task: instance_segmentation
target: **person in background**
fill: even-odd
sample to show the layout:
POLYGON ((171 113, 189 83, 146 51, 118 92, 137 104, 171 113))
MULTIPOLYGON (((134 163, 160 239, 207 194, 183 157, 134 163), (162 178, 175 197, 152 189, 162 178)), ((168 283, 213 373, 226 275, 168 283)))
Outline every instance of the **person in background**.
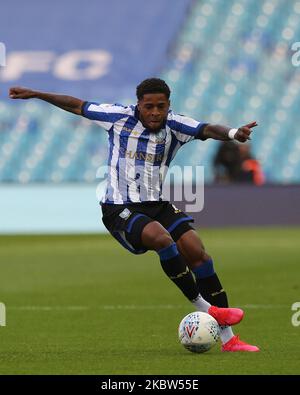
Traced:
POLYGON ((264 184, 265 178, 260 164, 258 160, 254 158, 251 152, 249 144, 239 144, 233 141, 223 141, 220 145, 213 162, 216 183, 250 183, 258 186, 264 184))

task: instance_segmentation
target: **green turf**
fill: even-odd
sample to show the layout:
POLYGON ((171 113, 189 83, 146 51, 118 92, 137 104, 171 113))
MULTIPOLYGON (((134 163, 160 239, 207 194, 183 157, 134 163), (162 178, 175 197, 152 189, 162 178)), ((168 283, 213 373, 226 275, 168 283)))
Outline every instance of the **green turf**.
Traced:
POLYGON ((207 250, 214 258, 216 268, 230 297, 231 304, 244 307, 246 313, 244 321, 236 328, 242 338, 261 347, 261 352, 252 354, 221 353, 219 345, 204 354, 193 354, 182 348, 177 339, 177 327, 183 316, 194 309, 163 273, 155 253, 151 252, 141 256, 134 256, 125 250, 109 236, 82 236, 0 237, 0 301, 5 303, 7 312, 7 327, 0 327, 0 374, 201 374, 300 374, 300 326, 294 327, 291 323, 291 305, 300 300, 299 280, 300 276, 300 228, 273 229, 262 229, 202 230, 201 235, 207 250))

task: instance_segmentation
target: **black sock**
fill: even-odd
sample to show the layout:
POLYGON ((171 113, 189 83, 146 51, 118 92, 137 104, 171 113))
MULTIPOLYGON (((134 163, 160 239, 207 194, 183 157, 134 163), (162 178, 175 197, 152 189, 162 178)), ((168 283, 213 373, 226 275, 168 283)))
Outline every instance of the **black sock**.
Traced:
POLYGON ((164 271, 167 275, 177 286, 190 301, 196 299, 199 294, 199 290, 194 277, 182 258, 179 253, 177 249, 176 243, 173 244, 157 252, 160 257, 161 265, 164 271))
POLYGON ((219 307, 228 307, 228 302, 227 295, 223 288, 217 275, 214 271, 213 266, 213 260, 208 260, 200 266, 193 270, 195 276, 199 291, 204 299, 212 305, 219 307))

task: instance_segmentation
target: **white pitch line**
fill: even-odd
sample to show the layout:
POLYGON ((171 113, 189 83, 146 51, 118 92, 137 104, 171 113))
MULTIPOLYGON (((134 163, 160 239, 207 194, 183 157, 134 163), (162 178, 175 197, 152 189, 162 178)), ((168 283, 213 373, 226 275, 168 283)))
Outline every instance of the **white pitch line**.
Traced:
POLYGON ((6 309, 9 310, 15 310, 34 311, 51 311, 55 310, 59 311, 60 310, 64 311, 68 310, 70 311, 85 310, 89 310, 92 308, 88 306, 29 306, 31 305, 25 306, 10 306, 6 305, 6 309))
MULTIPOLYGON (((163 310, 182 309, 186 309, 188 305, 175 305, 168 304, 164 305, 110 305, 88 306, 29 306, 12 306, 6 305, 7 311, 11 310, 30 311, 71 311, 104 310, 163 310)), ((271 309, 290 308, 290 305, 280 304, 248 304, 244 305, 240 305, 237 307, 248 309, 271 309)))
POLYGON ((271 309, 286 308, 290 308, 290 306, 286 304, 250 304, 245 304, 247 305, 236 306, 239 307, 247 309, 271 309))

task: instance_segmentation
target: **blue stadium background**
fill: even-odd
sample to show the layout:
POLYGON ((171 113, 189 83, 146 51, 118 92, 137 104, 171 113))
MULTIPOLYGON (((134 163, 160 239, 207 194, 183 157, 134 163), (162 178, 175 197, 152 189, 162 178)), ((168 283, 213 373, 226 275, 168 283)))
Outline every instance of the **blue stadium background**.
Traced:
MULTIPOLYGON (((252 151, 261 163, 267 183, 284 184, 296 184, 300 182, 300 137, 299 133, 300 69, 292 64, 294 42, 300 41, 300 2, 296 0, 234 0, 154 0, 142 3, 137 0, 90 0, 87 4, 77 0, 44 2, 29 0, 24 3, 14 0, 1 5, 0 22, 0 41, 6 45, 6 67, 0 67, 0 199, 2 224, 0 231, 58 230, 59 219, 66 218, 61 230, 98 230, 98 213, 94 224, 84 222, 86 217, 95 213, 83 214, 80 225, 74 225, 64 210, 76 199, 78 211, 87 206, 87 196, 95 190, 97 169, 107 161, 107 135, 96 126, 84 119, 37 101, 12 101, 7 98, 9 86, 26 86, 40 90, 59 92, 94 101, 132 103, 135 99, 135 87, 146 76, 160 76, 170 84, 172 91, 172 106, 174 110, 207 122, 228 124, 234 127, 255 120, 260 124, 253 134, 252 151), (49 217, 45 226, 40 222, 35 226, 27 226, 35 221, 37 207, 47 208, 49 217), (61 207, 59 212, 52 207, 58 199, 61 207), (76 183, 73 190, 66 188, 66 183, 76 183)), ((218 145, 215 140, 203 143, 195 142, 184 146, 173 163, 181 165, 205 165, 206 184, 213 183, 212 161, 218 145)))

